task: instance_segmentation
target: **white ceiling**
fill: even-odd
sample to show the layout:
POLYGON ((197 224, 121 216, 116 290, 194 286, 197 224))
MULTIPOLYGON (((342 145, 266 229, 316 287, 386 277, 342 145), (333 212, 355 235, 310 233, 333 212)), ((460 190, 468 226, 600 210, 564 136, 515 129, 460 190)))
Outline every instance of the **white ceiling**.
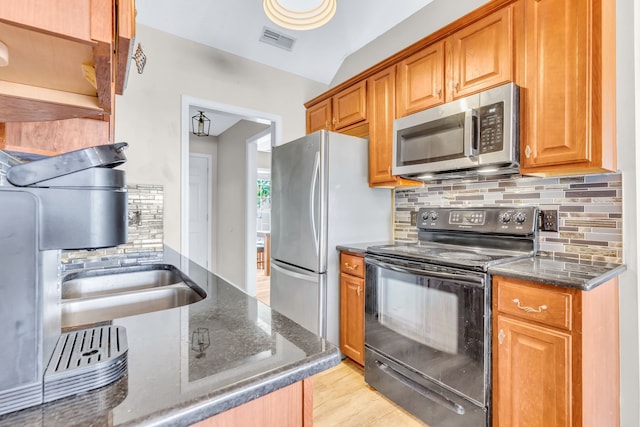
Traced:
POLYGON ((318 29, 302 31, 284 29, 271 22, 263 11, 261 0, 136 0, 137 22, 197 42, 326 84, 330 83, 345 58, 430 3, 433 0, 338 0, 336 14, 330 22, 318 29), (265 27, 296 40, 292 50, 288 51, 259 41, 265 27))

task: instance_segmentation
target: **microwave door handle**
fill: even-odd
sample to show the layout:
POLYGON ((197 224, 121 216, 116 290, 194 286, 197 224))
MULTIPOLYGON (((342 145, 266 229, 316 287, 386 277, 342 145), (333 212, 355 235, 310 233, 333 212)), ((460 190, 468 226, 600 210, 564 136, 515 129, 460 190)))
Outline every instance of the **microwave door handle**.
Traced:
POLYGON ((473 109, 465 110, 464 125, 464 153, 465 157, 473 157, 478 155, 479 149, 479 128, 478 115, 477 111, 473 109))

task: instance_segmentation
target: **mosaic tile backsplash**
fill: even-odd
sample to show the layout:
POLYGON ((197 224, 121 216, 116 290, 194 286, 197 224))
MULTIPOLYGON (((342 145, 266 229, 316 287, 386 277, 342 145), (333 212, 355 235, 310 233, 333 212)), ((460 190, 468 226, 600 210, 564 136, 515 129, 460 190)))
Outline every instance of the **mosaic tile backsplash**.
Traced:
POLYGON ((161 262, 163 257, 163 187, 159 185, 131 184, 127 186, 128 196, 128 236, 127 243, 113 248, 108 248, 91 251, 84 250, 76 251, 62 251, 61 258, 61 271, 65 272, 79 269, 118 266, 134 263, 152 263, 161 262))
POLYGON ((397 241, 415 241, 417 237, 416 227, 411 225, 411 212, 427 206, 482 206, 533 205, 542 209, 559 210, 558 232, 539 232, 540 251, 549 255, 595 261, 621 263, 623 239, 622 228, 622 177, 620 173, 610 173, 584 176, 543 178, 531 177, 508 178, 497 180, 454 180, 425 184, 425 186, 395 190, 395 213, 394 236, 397 241))

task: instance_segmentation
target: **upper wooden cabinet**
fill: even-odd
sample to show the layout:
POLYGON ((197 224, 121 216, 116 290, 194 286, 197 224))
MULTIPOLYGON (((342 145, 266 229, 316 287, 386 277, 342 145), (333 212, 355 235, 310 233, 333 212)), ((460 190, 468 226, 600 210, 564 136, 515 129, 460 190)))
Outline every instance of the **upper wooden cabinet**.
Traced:
POLYGON ((368 87, 369 125, 369 182, 371 187, 395 187, 420 185, 420 183, 392 175, 393 122, 395 118, 396 68, 392 66, 370 77, 367 82, 368 87))
POLYGON ((513 38, 512 11, 511 7, 505 7, 474 23, 454 33, 447 41, 447 62, 451 64, 447 68, 451 74, 448 80, 452 83, 445 98, 449 101, 513 80, 513 38))
POLYGON ((342 131, 367 120, 367 94, 366 81, 362 81, 357 84, 346 88, 332 97, 311 106, 307 110, 307 133, 311 133, 318 130, 324 129, 334 131, 342 131))
POLYGON ((455 32, 445 40, 434 43, 401 61, 397 65, 396 108, 396 117, 400 117, 511 81, 513 76, 512 12, 510 7, 506 7, 455 32))
POLYGON ((402 117, 427 108, 440 104, 444 102, 444 42, 440 41, 429 46, 417 53, 399 62, 396 67, 397 71, 397 83, 395 92, 396 102, 396 117, 402 117))
POLYGON ((307 134, 320 130, 332 130, 332 122, 333 118, 332 113, 332 99, 330 98, 308 108, 306 112, 306 120, 307 134))
POLYGON ((616 169, 615 92, 615 2, 598 0, 520 0, 516 5, 516 83, 521 86, 521 165, 523 174, 556 174, 612 171, 616 169))
POLYGON ((392 142, 393 123, 395 112, 395 68, 392 66, 376 74, 368 79, 369 129, 369 182, 371 186, 395 186, 395 177, 391 174, 392 156, 392 142))
POLYGON ((126 83, 135 31, 135 0, 25 0, 17 2, 4 2, 0 7, 0 40, 9 47, 9 66, 0 68, 0 122, 7 122, 0 129, 0 148, 49 155, 84 147, 112 142, 115 94, 122 94, 126 83))

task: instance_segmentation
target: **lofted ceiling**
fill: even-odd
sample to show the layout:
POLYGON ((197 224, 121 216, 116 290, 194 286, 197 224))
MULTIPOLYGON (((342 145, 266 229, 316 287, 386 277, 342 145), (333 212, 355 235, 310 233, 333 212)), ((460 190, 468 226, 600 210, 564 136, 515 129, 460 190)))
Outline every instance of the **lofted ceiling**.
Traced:
POLYGON ((271 22, 263 11, 262 0, 136 0, 137 22, 144 25, 194 41, 329 85, 345 58, 430 3, 433 0, 337 0, 337 11, 332 20, 322 27, 312 30, 300 31, 284 29, 271 22), (259 41, 266 29, 295 40, 290 51, 259 41))

